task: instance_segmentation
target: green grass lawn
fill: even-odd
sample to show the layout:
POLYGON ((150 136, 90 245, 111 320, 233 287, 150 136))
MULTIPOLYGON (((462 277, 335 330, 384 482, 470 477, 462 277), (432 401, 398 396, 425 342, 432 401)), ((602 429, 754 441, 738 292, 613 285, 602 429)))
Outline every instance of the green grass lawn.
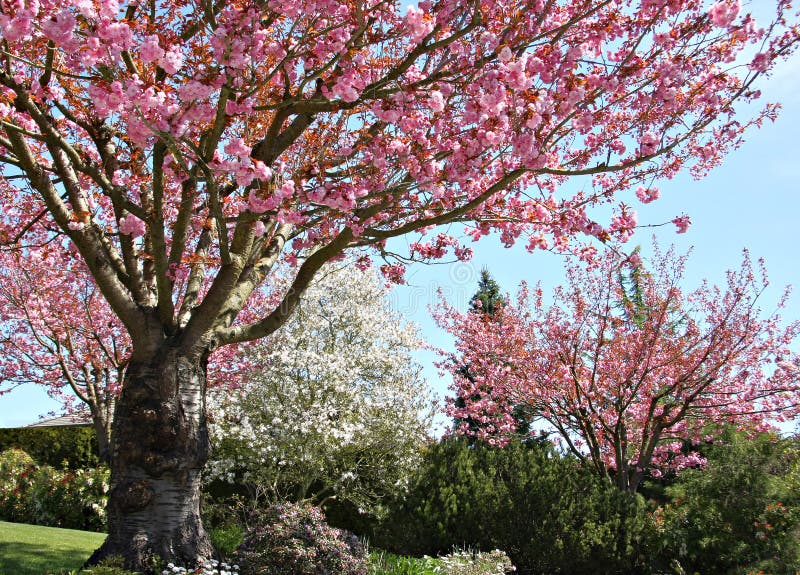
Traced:
POLYGON ((7 575, 42 575, 48 572, 58 573, 67 570, 77 570, 97 547, 105 540, 106 534, 13 523, 0 522, 0 573, 7 575))

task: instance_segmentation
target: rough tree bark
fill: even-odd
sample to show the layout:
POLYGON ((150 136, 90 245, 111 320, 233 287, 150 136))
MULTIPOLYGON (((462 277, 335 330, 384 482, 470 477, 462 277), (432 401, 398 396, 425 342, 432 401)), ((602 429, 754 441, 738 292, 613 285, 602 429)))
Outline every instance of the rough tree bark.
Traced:
POLYGON ((101 461, 110 466, 111 445, 110 447, 110 435, 104 421, 99 418, 92 416, 92 422, 95 432, 98 450, 98 454, 101 461))
POLYGON ((112 475, 108 506, 109 537, 86 563, 94 564, 109 556, 123 556, 125 564, 154 569, 154 560, 163 556, 192 567, 199 558, 212 558, 214 551, 200 518, 200 473, 209 455, 210 446, 205 417, 206 352, 188 355, 172 344, 166 344, 153 355, 152 361, 132 363, 127 371, 116 409, 112 436, 111 463, 112 475))

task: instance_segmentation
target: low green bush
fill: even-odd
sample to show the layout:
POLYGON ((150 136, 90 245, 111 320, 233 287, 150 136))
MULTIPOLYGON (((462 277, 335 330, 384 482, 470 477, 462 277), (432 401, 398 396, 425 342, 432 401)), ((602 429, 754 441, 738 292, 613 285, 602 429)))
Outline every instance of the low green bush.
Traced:
POLYGON ((514 572, 515 568, 508 557, 503 551, 495 550, 490 552, 468 551, 455 551, 445 556, 436 558, 426 557, 419 558, 396 555, 382 550, 370 552, 369 561, 369 575, 503 575, 514 572))
POLYGON ((479 442, 473 445, 461 438, 449 438, 430 447, 406 497, 391 504, 388 516, 371 536, 374 544, 403 555, 444 555, 454 548, 472 548, 484 551, 503 548, 521 573, 568 573, 577 574, 630 573, 644 566, 654 529, 642 498, 621 492, 612 485, 581 469, 575 460, 561 456, 545 442, 513 442, 501 450, 479 442))
POLYGON ((207 530, 212 543, 214 547, 221 557, 226 558, 230 558, 239 545, 243 542, 244 533, 244 529, 240 526, 236 524, 231 524, 226 526, 210 527, 207 530))
POLYGON ((8 481, 29 467, 35 466, 36 462, 27 452, 19 448, 11 448, 4 451, 0 452, 0 481, 8 481))
POLYGON ((708 460, 705 469, 686 470, 666 489, 667 503, 657 509, 655 515, 659 528, 660 556, 662 565, 678 563, 687 572, 739 575, 766 573, 773 575, 794 575, 800 571, 800 493, 797 488, 800 477, 797 439, 782 439, 770 434, 762 434, 754 438, 728 429, 719 442, 700 448, 708 460))
POLYGON ((15 448, 0 454, 0 519, 7 521, 91 531, 102 531, 106 529, 106 506, 109 483, 109 471, 105 468, 78 470, 61 470, 45 465, 34 465, 15 448), (14 470, 12 474, 5 470, 14 470))
POLYGON ((321 510, 311 506, 289 503, 272 506, 261 512, 252 522, 253 526, 245 533, 243 542, 234 554, 234 558, 241 567, 241 575, 295 575, 300 574, 317 575, 367 575, 368 569, 366 551, 357 538, 348 532, 331 527, 326 523, 321 510))

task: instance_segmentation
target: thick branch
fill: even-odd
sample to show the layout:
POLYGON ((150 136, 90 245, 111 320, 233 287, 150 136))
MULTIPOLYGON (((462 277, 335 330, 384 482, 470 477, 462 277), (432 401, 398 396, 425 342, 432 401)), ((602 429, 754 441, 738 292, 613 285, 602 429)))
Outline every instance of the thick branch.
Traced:
POLYGON ((267 317, 256 323, 244 326, 236 326, 215 331, 214 337, 219 345, 252 340, 267 336, 279 328, 289 317, 299 302, 302 295, 309 285, 317 271, 328 261, 343 251, 351 241, 353 236, 352 231, 346 227, 335 239, 309 256, 300 267, 292 284, 287 291, 282 301, 267 317))

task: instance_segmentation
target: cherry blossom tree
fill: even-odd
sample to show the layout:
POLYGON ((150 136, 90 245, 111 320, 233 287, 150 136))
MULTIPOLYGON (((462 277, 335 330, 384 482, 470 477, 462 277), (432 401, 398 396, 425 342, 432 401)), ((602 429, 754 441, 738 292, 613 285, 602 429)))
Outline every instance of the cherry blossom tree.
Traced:
MULTIPOLYGON (((756 79, 793 51, 799 37, 795 25, 785 19, 788 1, 777 0, 774 23, 757 21, 741 12, 738 0, 649 0, 637 3, 608 0, 425 1, 401 10, 399 2, 203 0, 1 0, 0 5, 0 195, 3 207, 0 240, 26 258, 30 247, 46 245, 78 255, 130 339, 130 351, 112 426, 110 535, 91 561, 122 554, 127 566, 145 570, 152 554, 184 564, 214 553, 199 516, 200 473, 210 451, 204 405, 208 356, 230 345, 268 336, 287 320, 322 264, 356 250, 365 264, 373 253, 389 258, 381 267, 389 280, 402 281, 403 266, 385 250, 388 239, 462 221, 473 239, 497 231, 508 245, 523 237, 530 249, 572 250, 591 260, 595 248, 572 237, 626 238, 636 219, 631 207, 621 202, 608 223, 591 219, 591 208, 638 186, 644 201, 656 197, 652 182, 685 169, 700 177, 740 142, 747 128, 775 115, 772 105, 751 120, 736 118, 736 104, 757 97, 756 79), (260 287, 280 262, 295 263, 293 278, 280 298, 264 300, 260 287), (586 178, 580 191, 561 185, 573 178, 586 178)), ((471 252, 446 232, 411 244, 411 259, 439 257, 450 251, 465 259, 471 252)), ((679 215, 674 222, 683 229, 689 220, 679 215)))
POLYGON ((67 413, 85 413, 87 407, 96 434, 99 454, 102 460, 108 461, 114 404, 127 366, 130 349, 127 333, 109 307, 81 260, 54 249, 28 250, 24 257, 18 251, 0 251, 0 382, 5 392, 19 385, 34 383, 45 385, 49 395, 62 403, 67 413))
POLYGON ((348 502, 366 513, 376 513, 382 500, 402 487, 420 461, 421 450, 430 436, 433 408, 420 367, 410 354, 421 345, 413 327, 391 309, 388 291, 375 272, 341 264, 327 264, 302 297, 293 315, 281 328, 268 337, 241 350, 252 366, 235 390, 220 384, 209 390, 210 429, 215 451, 204 473, 208 478, 239 482, 249 487, 251 494, 259 501, 310 500, 319 505, 332 498, 348 502))
MULTIPOLYGON (((651 271, 643 271, 638 256, 621 262, 609 252, 593 270, 569 265, 568 286, 555 289, 552 304, 546 305, 539 289, 531 294, 523 284, 516 302, 500 308, 491 321, 479 315, 459 313, 443 302, 436 314, 438 323, 457 338, 458 362, 470 364, 469 379, 451 359, 443 364, 453 373, 453 389, 460 403, 451 402, 451 415, 481 421, 480 427, 455 430, 503 445, 517 428, 514 407, 524 405, 538 430, 555 433, 564 447, 600 475, 614 480, 620 489, 635 492, 647 474, 658 478, 666 469, 678 470, 704 463, 691 446, 714 437, 727 425, 757 432, 797 414, 800 403, 800 381, 792 363, 790 346, 800 330, 800 322, 782 327, 777 311, 763 318, 758 306, 767 282, 762 263, 756 271, 746 253, 740 270, 728 274, 725 288, 705 284, 688 294, 680 288, 686 258, 669 251, 663 254, 656 246, 651 271)), ((776 308, 785 307, 787 291, 776 308)))

